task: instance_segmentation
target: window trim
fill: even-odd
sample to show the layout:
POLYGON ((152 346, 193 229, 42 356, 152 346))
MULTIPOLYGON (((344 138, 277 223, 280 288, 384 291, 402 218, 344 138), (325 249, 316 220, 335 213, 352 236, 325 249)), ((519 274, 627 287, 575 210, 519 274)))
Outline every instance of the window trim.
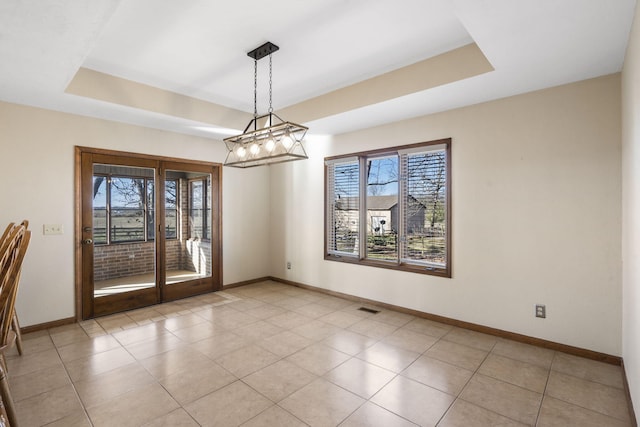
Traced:
MULTIPOLYGON (((452 278, 452 206, 451 189, 452 185, 451 176, 451 138, 436 140, 400 146, 358 152, 341 155, 326 157, 324 164, 324 260, 369 266, 394 270, 418 273, 448 278, 452 278), (445 262, 445 267, 440 267, 418 263, 409 263, 402 259, 398 248, 398 261, 379 261, 366 258, 366 254, 361 251, 356 255, 334 253, 330 253, 328 249, 329 241, 328 237, 329 215, 328 203, 329 189, 329 176, 327 168, 331 165, 357 159, 360 163, 367 158, 380 157, 386 155, 398 155, 420 152, 422 149, 442 145, 445 152, 446 180, 445 195, 446 199, 445 262)), ((361 188, 359 194, 360 198, 366 197, 366 191, 361 188)), ((362 237, 362 224, 359 224, 359 237, 362 237)), ((365 232, 367 227, 365 223, 365 232)))
MULTIPOLYGON (((324 173, 325 184, 324 191, 324 238, 325 258, 329 253, 328 249, 329 245, 329 241, 327 228, 329 217, 329 210, 327 207, 327 201, 329 188, 328 183, 329 176, 327 168, 330 162, 332 165, 357 163, 360 170, 360 159, 356 156, 346 156, 335 160, 325 159, 324 168, 325 166, 324 173)), ((357 258, 362 251, 361 244, 358 243, 357 252, 356 254, 336 250, 331 254, 337 258, 346 257, 353 258, 357 258)), ((362 203, 359 196, 358 198, 358 236, 360 232, 360 223, 363 221, 360 214, 362 203)), ((360 175, 358 172, 358 179, 357 186, 359 187, 358 194, 361 192, 360 175)), ((362 240, 358 238, 359 243, 362 240)))
MULTIPOLYGON (((188 212, 190 213, 193 211, 192 204, 193 200, 192 187, 193 183, 198 182, 202 182, 202 189, 203 193, 202 198, 202 209, 201 207, 203 221, 202 228, 202 235, 199 239, 206 243, 212 240, 208 237, 208 233, 210 230, 210 225, 206 212, 211 209, 210 205, 211 203, 209 199, 210 185, 208 178, 199 177, 186 180, 187 181, 188 212)), ((196 239, 196 237, 192 235, 193 231, 190 220, 189 223, 187 239, 196 239)))
MULTIPOLYGON (((164 187, 165 193, 164 197, 165 203, 164 209, 165 217, 162 222, 164 229, 164 237, 166 241, 175 241, 179 240, 181 223, 180 225, 180 204, 181 200, 180 189, 181 184, 179 178, 166 178, 166 175, 164 178, 165 183, 164 187), (171 209, 166 207, 166 196, 167 186, 166 184, 168 181, 175 182, 176 194, 175 208, 171 209), (171 211, 175 213, 176 223, 175 236, 171 237, 167 235, 166 213, 171 211)), ((147 237, 146 242, 151 242, 155 241, 157 233, 157 219, 155 216, 157 209, 156 203, 154 203, 154 208, 150 210, 153 212, 153 216, 156 221, 154 221, 154 232, 153 237, 149 237, 149 233, 147 230, 146 237, 147 237)), ((149 215, 150 217, 148 206, 145 210, 145 215, 147 215, 147 222, 149 215)), ((154 202, 156 197, 155 180, 154 183, 154 202)))

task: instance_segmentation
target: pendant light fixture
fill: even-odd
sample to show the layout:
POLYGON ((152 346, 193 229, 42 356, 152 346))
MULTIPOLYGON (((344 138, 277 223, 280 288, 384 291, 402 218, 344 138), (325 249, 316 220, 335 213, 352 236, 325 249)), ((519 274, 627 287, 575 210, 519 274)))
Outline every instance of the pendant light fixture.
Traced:
POLYGON ((248 56, 254 59, 254 116, 247 126, 242 134, 224 139, 228 152, 224 165, 243 168, 304 159, 308 158, 302 142, 308 128, 298 124, 282 120, 278 115, 273 112, 272 101, 272 54, 280 48, 269 41, 248 53, 248 56), (267 56, 269 57, 269 109, 267 114, 258 115, 257 108, 257 61, 267 56))

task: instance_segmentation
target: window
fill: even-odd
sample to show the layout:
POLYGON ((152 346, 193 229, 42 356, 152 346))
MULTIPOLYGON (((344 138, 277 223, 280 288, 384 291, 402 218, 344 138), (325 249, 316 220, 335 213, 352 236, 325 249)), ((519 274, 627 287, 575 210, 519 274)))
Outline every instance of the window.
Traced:
MULTIPOLYGON (((108 244, 153 241, 155 237, 155 220, 154 179, 145 177, 111 175, 94 173, 93 180, 93 208, 94 240, 95 244, 108 244)), ((177 204, 178 184, 177 180, 165 180, 166 239, 177 239, 177 204)))
POLYGON ((326 189, 325 259, 451 277, 450 172, 450 139, 329 158, 325 159, 325 171, 326 189))
POLYGON ((398 241, 398 223, 397 218, 399 195, 398 176, 398 155, 380 157, 364 158, 367 188, 366 189, 366 211, 367 218, 366 255, 368 259, 391 261, 397 261, 398 257, 397 245, 398 241))
POLYGON ((359 234, 359 164, 357 159, 345 159, 341 161, 339 159, 326 168, 326 180, 328 185, 327 198, 327 206, 331 206, 328 212, 327 235, 328 248, 330 252, 337 255, 341 254, 358 256, 359 252, 359 246, 356 241, 359 234))
POLYGON ((210 187, 210 181, 208 177, 204 179, 189 180, 189 237, 192 239, 211 240, 211 233, 208 218, 210 218, 211 210, 210 202, 211 198, 210 187))
POLYGON ((110 205, 110 243, 117 243, 139 241, 144 241, 146 235, 145 216, 145 210, 146 188, 147 180, 143 178, 122 177, 112 176, 109 180, 110 195, 109 199, 110 205))
MULTIPOLYGON (((178 233, 178 224, 177 220, 178 216, 178 180, 170 179, 165 179, 165 236, 167 240, 177 239, 178 233)), ((154 180, 148 180, 147 187, 147 226, 148 240, 154 240, 155 236, 155 228, 154 224, 155 212, 154 208, 155 204, 154 197, 154 180)))
POLYGON ((165 180, 165 223, 166 239, 177 239, 178 235, 178 207, 179 195, 178 191, 179 189, 177 180, 165 180))
POLYGON ((107 244, 107 239, 108 222, 107 219, 107 181, 105 176, 93 174, 93 239, 96 244, 107 244))

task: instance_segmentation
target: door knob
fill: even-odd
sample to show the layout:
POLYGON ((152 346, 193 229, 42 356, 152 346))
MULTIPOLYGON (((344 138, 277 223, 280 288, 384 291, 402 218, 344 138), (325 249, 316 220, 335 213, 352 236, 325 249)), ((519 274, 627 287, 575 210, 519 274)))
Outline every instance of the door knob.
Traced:
POLYGON ((83 239, 82 242, 84 244, 91 244, 93 243, 93 239, 89 239, 91 238, 87 239, 83 239))

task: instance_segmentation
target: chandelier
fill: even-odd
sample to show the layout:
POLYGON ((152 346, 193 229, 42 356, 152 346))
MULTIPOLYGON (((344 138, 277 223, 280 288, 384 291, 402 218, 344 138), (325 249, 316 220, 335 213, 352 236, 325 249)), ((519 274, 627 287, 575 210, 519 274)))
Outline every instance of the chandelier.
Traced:
POLYGON ((280 48, 269 41, 248 53, 248 56, 254 59, 254 115, 242 134, 223 139, 228 152, 224 165, 243 168, 297 160, 307 159, 308 157, 302 144, 302 140, 309 128, 298 124, 282 120, 278 115, 273 112, 272 101, 272 61, 271 54, 280 48), (267 114, 257 115, 257 61, 265 57, 269 56, 269 109, 267 114))

